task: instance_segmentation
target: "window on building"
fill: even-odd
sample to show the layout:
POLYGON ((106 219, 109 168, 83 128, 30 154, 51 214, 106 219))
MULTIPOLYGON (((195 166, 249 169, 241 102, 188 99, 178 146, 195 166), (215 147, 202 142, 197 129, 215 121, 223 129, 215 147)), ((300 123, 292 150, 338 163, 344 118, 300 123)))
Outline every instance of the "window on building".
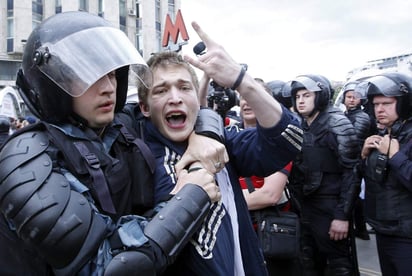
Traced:
POLYGON ((13 52, 14 50, 14 1, 12 0, 8 0, 7 3, 7 33, 6 44, 7 52, 13 52))
POLYGON ((162 26, 161 25, 161 9, 160 0, 155 0, 155 20, 156 30, 158 30, 158 27, 162 26))
MULTIPOLYGON (((141 31, 142 33, 142 16, 141 5, 140 1, 136 1, 135 11, 136 13, 136 38, 137 36, 136 42, 136 46, 138 45, 138 40, 139 42, 138 36, 139 38, 141 31)), ((139 49, 139 47, 137 47, 135 48, 139 49)))
POLYGON ((143 40, 143 36, 139 33, 137 33, 136 36, 136 48, 143 57, 143 46, 144 48, 143 40))
POLYGON ((42 22, 43 18, 43 4, 42 0, 33 0, 32 3, 32 26, 33 30, 35 28, 42 22))
POLYGON ((62 11, 62 5, 61 0, 55 0, 55 13, 58 14, 56 13, 61 13, 62 11))
POLYGON ((14 22, 13 18, 8 18, 7 31, 7 37, 10 38, 14 37, 14 22))
POLYGON ((160 0, 155 0, 155 21, 156 35, 156 39, 158 46, 157 52, 158 51, 160 51, 161 47, 161 9, 160 0))
POLYGON ((104 4, 104 0, 99 0, 98 3, 98 14, 100 17, 104 17, 104 9, 105 11, 104 4))
POLYGON ((8 17, 13 16, 14 4, 14 0, 7 0, 7 15, 8 17))
POLYGON ((173 22, 175 22, 175 1, 173 0, 168 0, 168 13, 170 16, 173 22))
POLYGON ((162 37, 160 32, 156 32, 156 35, 157 47, 156 51, 159 52, 161 51, 162 47, 161 43, 162 37))
POLYGON ((79 0, 79 10, 82 11, 88 11, 89 9, 89 1, 87 0, 79 0))
POLYGON ((136 16, 137 18, 141 18, 141 5, 139 1, 136 1, 136 16))
POLYGON ((126 33, 126 23, 127 9, 126 0, 120 0, 119 3, 119 22, 120 28, 122 31, 126 33))
POLYGON ((6 80, 10 81, 11 80, 15 80, 16 74, 16 73, 19 69, 21 66, 21 62, 15 61, 7 61, 3 60, 1 61, 0 62, 0 79, 2 80, 6 80))

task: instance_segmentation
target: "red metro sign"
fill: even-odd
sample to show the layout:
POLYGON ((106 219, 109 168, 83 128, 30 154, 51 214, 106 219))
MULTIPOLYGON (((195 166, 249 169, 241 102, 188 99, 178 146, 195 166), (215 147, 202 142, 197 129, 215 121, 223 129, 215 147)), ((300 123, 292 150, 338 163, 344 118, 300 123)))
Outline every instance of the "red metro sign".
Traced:
POLYGON ((176 46, 178 43, 177 43, 180 33, 182 40, 185 42, 179 43, 179 47, 180 46, 186 44, 189 39, 188 33, 180 10, 177 11, 175 23, 174 25, 169 14, 166 17, 166 19, 162 44, 163 47, 167 47, 169 46, 169 42, 172 41, 176 46))

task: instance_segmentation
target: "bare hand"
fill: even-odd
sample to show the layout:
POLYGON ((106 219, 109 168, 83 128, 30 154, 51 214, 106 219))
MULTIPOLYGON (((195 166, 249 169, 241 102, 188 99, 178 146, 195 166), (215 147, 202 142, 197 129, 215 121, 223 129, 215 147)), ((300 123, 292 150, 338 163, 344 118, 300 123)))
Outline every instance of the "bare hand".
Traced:
POLYGON ((220 85, 226 87, 232 87, 239 74, 241 70, 241 65, 233 60, 221 45, 218 44, 209 37, 200 27, 196 22, 192 22, 192 26, 206 46, 207 50, 205 54, 201 55, 196 59, 189 56, 184 56, 185 60, 194 66, 203 71, 211 78, 215 81, 220 85))
POLYGON ((272 127, 280 121, 283 112, 280 104, 265 90, 263 86, 242 69, 242 65, 238 63, 227 53, 225 49, 210 38, 200 27, 196 22, 192 22, 192 26, 204 43, 207 49, 206 53, 195 58, 187 56, 184 57, 187 62, 201 70, 209 77, 221 86, 231 88, 236 84, 235 90, 247 101, 249 106, 253 109, 260 126, 266 128, 272 127))
POLYGON ((197 135, 193 131, 189 138, 189 143, 188 147, 186 151, 175 167, 177 174, 178 174, 185 168, 197 161, 201 162, 201 167, 205 168, 208 171, 213 174, 223 169, 225 164, 229 161, 229 158, 225 146, 221 143, 211 138, 201 135, 197 135))
POLYGON ((362 158, 363 159, 364 159, 369 156, 370 153, 372 149, 378 149, 379 146, 383 137, 382 137, 378 135, 372 135, 367 138, 364 143, 361 154, 362 158))
POLYGON ((348 221, 334 219, 331 223, 331 225, 329 231, 330 239, 336 241, 344 239, 348 237, 349 223, 348 221))
POLYGON ((208 195, 212 203, 221 200, 221 195, 219 187, 217 186, 213 175, 206 170, 200 167, 200 163, 196 163, 196 164, 192 166, 189 170, 182 170, 178 175, 178 181, 171 193, 171 194, 175 194, 185 185, 189 183, 198 185, 203 188, 208 195))

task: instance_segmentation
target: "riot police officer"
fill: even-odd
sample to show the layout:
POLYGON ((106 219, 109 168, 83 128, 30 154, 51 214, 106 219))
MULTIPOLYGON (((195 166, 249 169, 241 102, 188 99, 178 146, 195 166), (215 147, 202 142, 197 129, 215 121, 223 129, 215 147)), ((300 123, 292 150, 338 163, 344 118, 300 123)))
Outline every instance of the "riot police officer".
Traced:
POLYGON ((160 272, 171 263, 207 214, 211 201, 219 200, 219 191, 211 175, 203 169, 189 174, 185 170, 180 174, 175 196, 168 199, 156 209, 157 215, 150 219, 138 215, 152 207, 151 163, 150 154, 131 128, 115 118, 115 114, 123 108, 127 94, 129 73, 150 86, 150 74, 145 63, 123 32, 113 27, 103 18, 84 12, 66 12, 50 17, 37 27, 28 38, 16 83, 20 94, 31 111, 40 121, 14 134, 3 147, 0 154, 0 242, 2 247, 0 259, 0 274, 43 275, 53 274, 60 275, 153 275, 160 272))
POLYGON ((371 128, 370 127, 371 121, 368 114, 361 108, 368 102, 365 96, 355 92, 355 88, 359 81, 350 81, 343 86, 343 94, 342 103, 346 106, 345 114, 353 124, 355 128, 356 133, 359 140, 359 144, 362 146, 365 139, 369 136, 371 128))
MULTIPOLYGON (((371 120, 368 114, 363 109, 363 108, 367 102, 366 96, 355 91, 356 86, 361 82, 358 81, 348 81, 342 88, 343 93, 342 102, 346 108, 344 113, 349 119, 353 125, 361 148, 365 139, 370 135, 372 130, 371 126, 371 120)), ((366 240, 370 239, 366 224, 364 212, 364 183, 362 180, 361 187, 361 191, 355 203, 354 212, 354 229, 356 237, 366 240)))
POLYGON ((304 131, 301 155, 294 162, 290 179, 292 190, 296 193, 301 205, 302 229, 302 270, 305 275, 324 275, 325 271, 329 270, 335 275, 357 275, 357 265, 351 253, 351 240, 349 239, 351 215, 353 204, 359 185, 359 180, 353 172, 355 167, 359 160, 359 147, 354 129, 350 121, 338 110, 330 106, 330 98, 333 92, 329 80, 320 75, 301 75, 284 86, 283 95, 290 93, 294 109, 302 119, 302 127, 304 131))
POLYGON ((378 135, 369 136, 366 140, 362 149, 363 167, 366 189, 365 197, 367 222, 375 229, 378 253, 382 275, 386 276, 395 275, 410 275, 412 268, 412 142, 412 79, 408 76, 398 73, 384 73, 365 80, 357 89, 360 93, 367 95, 369 104, 374 111, 372 115, 382 128, 378 135))

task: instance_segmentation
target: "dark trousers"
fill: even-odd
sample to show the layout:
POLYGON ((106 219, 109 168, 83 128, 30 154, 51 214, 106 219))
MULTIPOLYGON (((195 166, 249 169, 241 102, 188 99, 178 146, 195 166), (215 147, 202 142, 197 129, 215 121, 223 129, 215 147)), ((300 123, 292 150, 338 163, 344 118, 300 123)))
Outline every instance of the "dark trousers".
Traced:
POLYGON ((407 276, 412 275, 412 238, 405 238, 393 236, 385 235, 376 232, 376 238, 379 260, 382 273, 382 276, 407 276))
POLYGON ((364 231, 366 232, 367 231, 366 224, 364 208, 364 200, 360 198, 357 198, 354 209, 354 227, 356 231, 360 232, 364 231))
POLYGON ((302 204, 302 266, 303 275, 318 275, 327 275, 328 271, 333 275, 357 275, 357 269, 356 254, 353 255, 351 248, 355 245, 353 235, 351 239, 347 238, 339 241, 335 241, 331 240, 328 233, 332 219, 333 219, 334 209, 339 200, 332 198, 310 198, 302 204))

